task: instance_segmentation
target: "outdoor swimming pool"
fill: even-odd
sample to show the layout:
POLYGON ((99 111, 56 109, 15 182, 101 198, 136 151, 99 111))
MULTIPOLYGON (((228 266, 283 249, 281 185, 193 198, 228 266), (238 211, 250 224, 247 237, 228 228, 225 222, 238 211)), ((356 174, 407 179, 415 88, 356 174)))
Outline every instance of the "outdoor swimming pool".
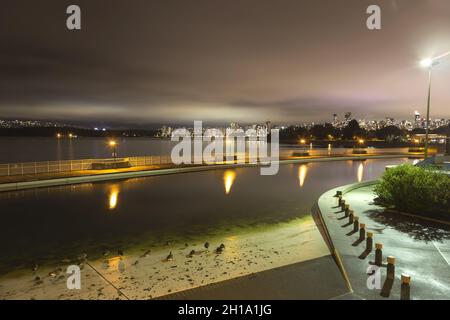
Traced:
POLYGON ((336 186, 378 178, 389 164, 398 164, 412 161, 405 158, 396 159, 356 161, 337 161, 318 163, 282 165, 278 174, 274 176, 260 176, 258 168, 242 168, 230 170, 213 170, 201 172, 141 178, 111 182, 93 183, 1 193, 0 197, 3 226, 0 236, 2 247, 0 265, 2 273, 18 267, 28 267, 34 262, 44 263, 78 255, 85 251, 91 256, 100 255, 103 249, 129 248, 144 242, 156 246, 175 239, 188 239, 202 234, 206 239, 209 234, 239 228, 251 228, 257 225, 281 222, 309 215, 311 208, 322 193, 336 186))

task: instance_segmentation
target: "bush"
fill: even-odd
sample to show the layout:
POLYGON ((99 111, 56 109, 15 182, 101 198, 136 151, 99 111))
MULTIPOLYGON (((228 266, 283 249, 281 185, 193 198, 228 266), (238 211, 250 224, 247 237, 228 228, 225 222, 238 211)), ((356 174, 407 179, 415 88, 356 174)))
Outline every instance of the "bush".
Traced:
POLYGON ((421 168, 409 164, 405 164, 387 170, 383 175, 375 187, 374 192, 378 196, 377 202, 385 205, 394 206, 396 210, 422 215, 445 215, 446 218, 450 219, 450 176, 444 173, 437 172, 431 168, 421 168))

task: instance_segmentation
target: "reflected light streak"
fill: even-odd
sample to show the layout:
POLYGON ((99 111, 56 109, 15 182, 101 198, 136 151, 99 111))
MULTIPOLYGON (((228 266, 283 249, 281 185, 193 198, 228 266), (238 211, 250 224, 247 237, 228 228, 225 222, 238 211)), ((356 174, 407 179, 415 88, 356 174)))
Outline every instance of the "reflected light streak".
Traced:
POLYGON ((303 187, 307 173, 308 170, 307 165, 303 164, 300 166, 299 167, 298 173, 299 183, 300 187, 303 187))
POLYGON ((229 194, 234 181, 236 176, 235 172, 231 170, 227 170, 224 174, 224 179, 225 193, 228 194, 229 194))
POLYGON ((118 201, 119 187, 116 185, 112 185, 110 190, 108 198, 109 202, 109 209, 112 210, 116 208, 118 201))
POLYGON ((358 182, 361 182, 363 178, 364 167, 362 163, 360 163, 358 167, 357 174, 357 178, 358 182))

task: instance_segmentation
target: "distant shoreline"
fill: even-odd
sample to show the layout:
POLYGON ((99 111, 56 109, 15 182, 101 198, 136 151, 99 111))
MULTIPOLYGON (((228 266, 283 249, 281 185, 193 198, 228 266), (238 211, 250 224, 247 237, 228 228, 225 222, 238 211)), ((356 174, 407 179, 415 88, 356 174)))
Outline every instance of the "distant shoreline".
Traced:
MULTIPOLYGON (((10 129, 0 128, 0 138, 55 138, 58 133, 61 134, 61 139, 69 139, 69 133, 77 137, 73 139, 88 138, 101 138, 105 139, 112 138, 124 138, 128 139, 137 138, 144 138, 165 141, 170 141, 170 138, 156 137, 157 130, 134 130, 130 129, 122 130, 109 130, 105 131, 74 128, 55 128, 12 128, 10 129)), ((355 140, 326 140, 310 139, 304 147, 308 147, 311 142, 315 148, 326 148, 330 145, 335 148, 353 148, 355 144, 355 140)), ((364 147, 385 148, 408 147, 417 146, 413 143, 407 142, 388 142, 381 140, 367 140, 364 147)), ((302 147, 297 140, 280 138, 279 144, 284 145, 289 145, 302 147)), ((429 144, 435 146, 442 146, 439 144, 429 144)))
POLYGON ((127 138, 142 137, 149 137, 157 139, 156 134, 158 130, 130 129, 117 129, 99 130, 71 127, 31 127, 27 128, 0 128, 0 137, 56 137, 57 133, 67 137, 70 134, 76 135, 80 137, 93 137, 98 138, 123 137, 127 138))

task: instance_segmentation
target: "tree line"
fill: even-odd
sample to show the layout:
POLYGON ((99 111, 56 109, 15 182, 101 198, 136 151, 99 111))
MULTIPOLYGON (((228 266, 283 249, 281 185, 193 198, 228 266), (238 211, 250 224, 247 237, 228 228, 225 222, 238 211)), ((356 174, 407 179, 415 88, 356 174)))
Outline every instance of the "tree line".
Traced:
MULTIPOLYGON (((425 129, 417 128, 410 131, 401 129, 395 126, 388 126, 375 130, 367 130, 360 127, 359 123, 355 120, 351 120, 345 128, 335 128, 331 123, 319 124, 313 126, 309 128, 297 126, 290 126, 280 131, 280 140, 285 141, 296 141, 301 139, 316 140, 353 140, 357 139, 374 140, 382 140, 388 142, 405 142, 408 135, 421 134, 425 133, 425 129)), ((448 125, 431 131, 429 132, 450 135, 450 125, 448 125)))

